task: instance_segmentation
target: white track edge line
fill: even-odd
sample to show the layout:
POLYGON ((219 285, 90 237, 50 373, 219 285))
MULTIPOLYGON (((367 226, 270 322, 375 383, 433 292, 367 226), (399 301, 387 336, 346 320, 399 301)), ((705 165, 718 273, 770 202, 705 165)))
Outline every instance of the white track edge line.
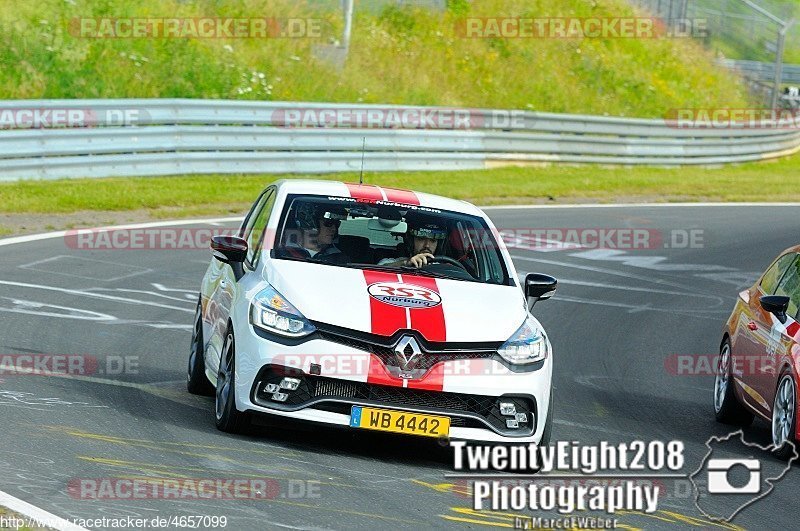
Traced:
POLYGON ((495 205, 478 207, 483 210, 522 209, 556 209, 563 208, 567 209, 586 208, 633 208, 666 207, 731 207, 735 206, 752 207, 799 207, 800 203, 794 202, 698 202, 673 203, 663 202, 665 203, 622 203, 602 204, 598 203, 578 204, 559 204, 507 205, 495 205))
POLYGON ((53 528, 62 531, 88 531, 87 529, 80 526, 37 507, 0 490, 0 505, 30 518, 32 520, 24 525, 40 525, 53 528))
POLYGON ((154 228, 168 226, 176 226, 203 223, 213 223, 237 221, 241 221, 243 217, 228 217, 222 218, 184 219, 180 220, 151 222, 145 223, 116 225, 94 228, 75 229, 36 234, 0 239, 0 247, 10 245, 63 237, 68 234, 83 230, 98 231, 107 231, 125 229, 135 229, 154 228))

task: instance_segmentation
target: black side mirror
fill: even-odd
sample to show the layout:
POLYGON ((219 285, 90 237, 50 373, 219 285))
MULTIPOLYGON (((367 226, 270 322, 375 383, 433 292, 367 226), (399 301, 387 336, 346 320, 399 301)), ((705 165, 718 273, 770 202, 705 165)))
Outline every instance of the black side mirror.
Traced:
POLYGON ((557 285, 557 279, 548 275, 537 273, 529 273, 525 279, 525 294, 528 299, 528 307, 529 311, 533 308, 534 304, 540 300, 544 300, 548 299, 555 293, 557 285))
POLYGON ((769 295, 760 297, 759 300, 761 305, 764 310, 775 315, 781 323, 785 323, 787 319, 787 313, 790 298, 786 296, 769 295))
POLYGON ((237 281, 244 275, 243 264, 247 255, 248 248, 247 241, 237 236, 219 235, 212 237, 211 248, 214 258, 223 263, 229 264, 232 268, 237 281))

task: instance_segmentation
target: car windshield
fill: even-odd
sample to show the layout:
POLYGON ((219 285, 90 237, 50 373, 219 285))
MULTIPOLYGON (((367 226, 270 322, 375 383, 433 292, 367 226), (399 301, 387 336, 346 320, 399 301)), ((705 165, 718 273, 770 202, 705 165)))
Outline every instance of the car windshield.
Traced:
POLYGON ((496 236, 482 218, 455 212, 382 201, 366 203, 347 197, 294 195, 288 197, 280 222, 280 230, 270 256, 279 259, 306 261, 338 267, 365 268, 411 273, 435 277, 494 284, 513 285, 498 247, 496 236), (421 253, 430 253, 424 265, 410 263, 409 258, 421 253))

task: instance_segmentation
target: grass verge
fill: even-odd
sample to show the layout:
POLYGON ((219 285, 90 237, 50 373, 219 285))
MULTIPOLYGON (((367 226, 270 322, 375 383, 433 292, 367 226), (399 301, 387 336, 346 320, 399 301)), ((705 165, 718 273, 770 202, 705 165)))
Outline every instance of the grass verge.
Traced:
MULTIPOLYGON (((574 166, 507 167, 476 171, 392 172, 366 175, 366 182, 427 192, 463 199, 481 205, 541 203, 594 202, 598 203, 643 201, 664 202, 687 201, 724 201, 737 202, 800 201, 800 191, 785 184, 795 180, 800 172, 800 154, 786 159, 716 168, 692 167, 679 168, 574 166)), ((85 212, 122 213, 136 211, 157 219, 241 213, 268 183, 279 178, 309 178, 305 176, 243 175, 190 176, 83 179, 51 181, 24 181, 0 184, 0 215, 61 215, 85 212)), ((357 181, 357 173, 316 176, 321 179, 357 181)))

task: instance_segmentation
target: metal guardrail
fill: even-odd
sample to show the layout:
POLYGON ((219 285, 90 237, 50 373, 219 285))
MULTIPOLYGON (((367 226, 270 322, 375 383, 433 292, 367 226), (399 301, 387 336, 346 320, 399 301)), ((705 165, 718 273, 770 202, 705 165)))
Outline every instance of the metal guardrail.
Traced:
MULTIPOLYGON (((729 69, 737 71, 746 77, 764 82, 772 82, 775 76, 775 63, 743 60, 720 59, 717 63, 729 69)), ((783 64, 782 73, 782 82, 786 84, 800 84, 800 65, 783 64)))
POLYGON ((17 100, 0 103, 0 114, 31 110, 73 110, 94 120, 91 127, 16 129, 0 129, 0 180, 218 173, 318 173, 356 171, 360 168, 362 139, 366 138, 365 171, 482 169, 487 167, 552 162, 674 166, 681 165, 715 165, 780 157, 800 151, 800 132, 796 129, 756 128, 680 128, 661 120, 653 120, 513 111, 365 105, 172 99, 168 100, 17 100), (436 129, 357 128, 351 127, 287 127, 287 110, 314 112, 325 110, 341 113, 406 111, 450 114, 457 111, 469 117, 469 129, 455 128, 442 121, 436 129), (120 110, 135 118, 132 124, 119 125, 120 110))

